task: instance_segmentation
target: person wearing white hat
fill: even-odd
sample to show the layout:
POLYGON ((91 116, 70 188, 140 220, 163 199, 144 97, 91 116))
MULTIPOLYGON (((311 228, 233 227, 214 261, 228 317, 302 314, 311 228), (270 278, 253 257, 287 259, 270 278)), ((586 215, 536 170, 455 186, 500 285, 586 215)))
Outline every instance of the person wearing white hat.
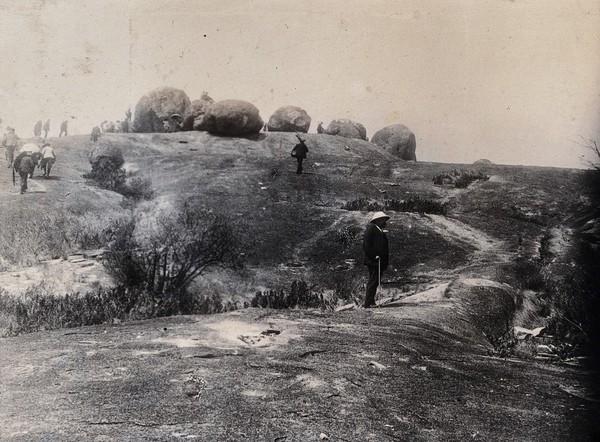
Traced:
POLYGON ((364 264, 367 265, 369 272, 369 278, 367 285, 364 306, 366 308, 376 305, 375 300, 377 289, 381 282, 381 276, 387 268, 389 260, 389 245, 387 236, 383 230, 390 217, 383 212, 375 212, 366 228, 363 241, 363 248, 365 257, 364 264))

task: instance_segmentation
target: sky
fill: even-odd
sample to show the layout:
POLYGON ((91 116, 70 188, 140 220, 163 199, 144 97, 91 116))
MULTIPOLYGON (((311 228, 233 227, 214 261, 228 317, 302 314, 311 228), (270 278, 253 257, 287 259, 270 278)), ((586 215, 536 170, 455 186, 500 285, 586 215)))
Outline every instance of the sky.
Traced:
POLYGON ((319 123, 347 117, 366 126, 368 137, 387 125, 404 124, 416 134, 418 161, 468 163, 485 158, 497 163, 581 168, 585 139, 600 139, 600 0, 169 0, 0 0, 0 132, 12 125, 20 137, 32 136, 35 121, 51 119, 50 137, 58 135, 60 122, 68 118, 70 133, 89 133, 92 127, 105 120, 120 120, 148 92, 163 85, 183 89, 192 101, 206 91, 214 100, 239 99, 254 103, 265 122, 280 106, 293 105, 305 109, 312 118, 311 133, 319 123))

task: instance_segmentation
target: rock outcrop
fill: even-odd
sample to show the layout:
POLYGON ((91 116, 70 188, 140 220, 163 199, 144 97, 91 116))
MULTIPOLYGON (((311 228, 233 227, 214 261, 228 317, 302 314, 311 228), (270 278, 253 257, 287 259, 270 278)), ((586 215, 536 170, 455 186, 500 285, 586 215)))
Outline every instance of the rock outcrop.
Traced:
POLYGON ((488 159, 480 159, 478 160, 477 160, 472 164, 477 165, 493 165, 494 163, 488 159))
POLYGON ((114 170, 119 169, 124 163, 124 159, 121 150, 116 146, 108 144, 99 144, 93 148, 89 155, 89 161, 94 172, 98 167, 105 168, 110 168, 114 170))
POLYGON ((204 116, 203 125, 209 133, 214 134, 232 136, 237 136, 255 134, 259 133, 264 123, 257 108, 251 103, 240 100, 223 100, 210 106, 204 116))
POLYGON ((267 123, 268 131, 293 132, 300 132, 307 133, 311 123, 311 118, 306 111, 301 108, 294 106, 283 106, 276 110, 267 123))
POLYGON ((347 138, 354 138, 358 139, 367 140, 366 128, 362 124, 346 119, 337 119, 339 120, 334 120, 330 123, 325 131, 325 134, 338 135, 347 138))
POLYGON ((416 161, 416 139, 414 133, 404 125, 400 124, 394 124, 386 127, 376 132, 373 136, 371 141, 375 144, 404 160, 411 161, 416 161))
POLYGON ((134 125, 134 132, 165 132, 165 126, 163 121, 170 121, 173 115, 185 115, 186 111, 191 104, 190 100, 184 91, 170 87, 160 87, 143 96, 138 102, 135 109, 134 125))
POLYGON ((183 125, 183 130, 200 130, 198 131, 206 130, 206 126, 204 123, 204 117, 210 106, 214 104, 214 100, 205 92, 202 95, 200 99, 192 101, 184 116, 183 125))

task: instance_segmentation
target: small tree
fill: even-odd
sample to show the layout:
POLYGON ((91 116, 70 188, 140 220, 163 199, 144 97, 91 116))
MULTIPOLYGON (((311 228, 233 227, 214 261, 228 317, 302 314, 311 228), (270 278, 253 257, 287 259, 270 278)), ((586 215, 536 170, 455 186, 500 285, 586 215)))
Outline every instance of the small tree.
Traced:
POLYGON ((162 216, 156 219, 154 225, 144 229, 136 219, 114 225, 110 233, 104 260, 105 266, 111 275, 119 282, 129 286, 144 286, 153 296, 164 301, 176 301, 178 311, 185 310, 184 304, 191 301, 187 288, 192 281, 208 269, 214 267, 233 269, 242 269, 244 259, 244 243, 234 225, 225 216, 215 214, 204 207, 185 202, 174 217, 162 216))
POLYGON ((600 162, 598 162, 600 159, 600 146, 598 145, 598 141, 593 139, 594 138, 584 139, 582 136, 582 142, 576 143, 592 153, 593 160, 588 159, 585 155, 581 155, 581 163, 589 168, 594 169, 600 172, 600 162))

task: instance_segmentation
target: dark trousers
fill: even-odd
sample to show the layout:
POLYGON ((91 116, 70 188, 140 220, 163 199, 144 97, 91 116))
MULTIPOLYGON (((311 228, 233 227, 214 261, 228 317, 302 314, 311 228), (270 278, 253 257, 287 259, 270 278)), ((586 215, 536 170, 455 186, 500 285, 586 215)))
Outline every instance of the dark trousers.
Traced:
POLYGON ((19 171, 20 179, 21 191, 20 189, 21 194, 25 193, 27 189, 27 185, 28 177, 29 173, 27 172, 19 171))
POLYGON ((297 170, 297 174, 301 174, 303 169, 302 168, 302 163, 304 158, 302 157, 297 157, 297 164, 298 162, 297 170))
POLYGON ((14 156, 15 148, 14 146, 7 146, 6 149, 6 157, 8 164, 7 168, 13 167, 12 166, 12 164, 14 160, 14 156))
MULTIPOLYGON (((364 307, 375 305, 375 298, 380 277, 379 272, 379 265, 368 265, 369 274, 369 278, 367 283, 365 300, 364 307)), ((383 269, 380 273, 383 274, 383 269)))

